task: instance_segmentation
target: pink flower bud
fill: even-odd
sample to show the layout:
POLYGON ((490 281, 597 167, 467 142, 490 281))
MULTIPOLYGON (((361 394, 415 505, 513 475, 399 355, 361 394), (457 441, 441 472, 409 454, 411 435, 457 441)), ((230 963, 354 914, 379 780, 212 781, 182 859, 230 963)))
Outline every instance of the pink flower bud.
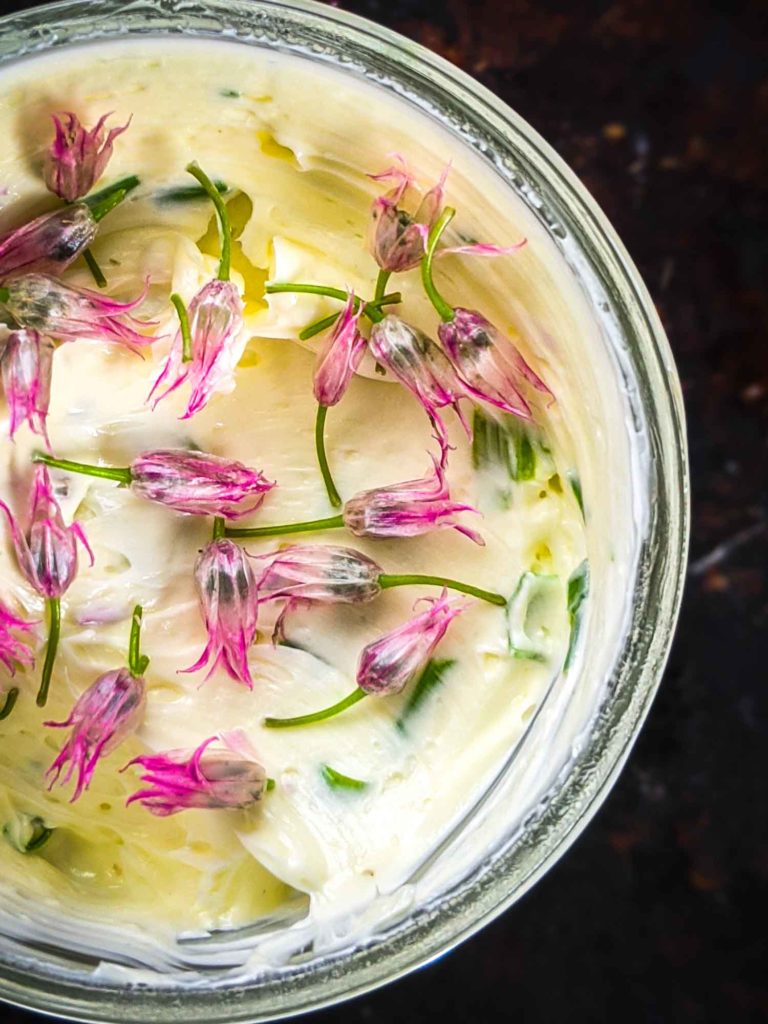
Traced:
POLYGON ((392 190, 373 203, 373 224, 372 253, 380 268, 393 273, 406 271, 418 265, 424 255, 426 238, 442 210, 444 186, 447 170, 443 172, 437 184, 426 193, 413 214, 408 213, 400 204, 413 184, 413 179, 402 157, 397 156, 398 164, 378 175, 370 175, 373 180, 394 182, 392 190))
POLYGON ((107 134, 104 127, 110 114, 103 115, 91 131, 84 128, 75 113, 69 112, 59 116, 53 115, 55 136, 45 160, 44 175, 47 188, 66 201, 71 202, 87 194, 103 173, 112 154, 114 140, 128 128, 130 121, 123 126, 111 129, 107 134))
POLYGON ((78 202, 77 204, 42 215, 4 236, 0 241, 0 280, 33 272, 45 274, 57 274, 63 271, 89 246, 97 234, 98 226, 87 205, 78 202))
POLYGON ((411 391, 425 409, 443 441, 446 436, 446 429, 438 410, 447 406, 453 406, 467 432, 468 427, 461 413, 459 401, 466 393, 452 366, 442 351, 427 335, 394 315, 388 315, 372 328, 369 345, 374 357, 382 364, 407 388, 411 391))
POLYGON ((34 665, 34 657, 27 644, 27 638, 22 639, 14 635, 14 631, 20 631, 24 633, 34 629, 37 623, 24 621, 13 615, 4 604, 0 601, 0 660, 12 676, 18 666, 29 668, 34 665))
POLYGON ((485 542, 479 534, 461 524, 451 521, 451 517, 466 511, 478 513, 472 506, 452 502, 445 474, 445 448, 441 462, 433 456, 433 473, 419 479, 362 492, 346 502, 343 511, 344 523, 354 535, 380 538, 417 536, 438 528, 453 528, 482 546, 485 542))
POLYGON ((468 392, 477 398, 516 416, 527 419, 531 418, 531 409, 521 390, 526 384, 554 399, 552 392, 530 367, 513 343, 478 312, 457 307, 453 320, 441 324, 438 333, 452 364, 468 392))
POLYGON ((232 520, 254 511, 262 504, 265 494, 275 486, 257 470, 251 469, 239 462, 203 452, 180 449, 165 449, 145 452, 136 458, 131 467, 132 489, 139 496, 189 514, 221 517, 232 520))
POLYGON ((266 555, 257 557, 256 561, 266 562, 266 566, 257 578, 257 589, 260 602, 283 599, 287 601, 276 624, 273 639, 282 637, 286 615, 300 603, 363 603, 373 600, 380 592, 379 578, 383 570, 371 559, 354 549, 328 545, 292 545, 266 555))
POLYGON ((221 663, 231 678, 253 688, 253 682, 248 663, 248 650, 254 641, 257 623, 258 599, 255 578, 246 554, 240 546, 230 540, 221 538, 213 541, 200 553, 195 568, 195 580, 201 610, 208 634, 208 642, 199 660, 184 672, 194 672, 210 664, 207 680, 221 663))
POLYGON ((10 334, 0 362, 4 390, 9 409, 9 431, 11 439, 22 422, 27 422, 31 431, 43 437, 50 450, 50 444, 45 426, 50 400, 53 355, 54 347, 50 340, 36 331, 21 329, 10 334))
POLYGON ((234 389, 235 370, 243 351, 245 336, 243 332, 243 304, 237 289, 230 281, 213 280, 204 285, 189 304, 188 313, 192 343, 191 360, 185 363, 183 359, 183 340, 181 331, 177 332, 164 365, 150 392, 150 401, 159 389, 164 389, 154 398, 153 407, 187 381, 190 386, 190 393, 183 419, 189 418, 205 407, 215 392, 227 393, 234 389))
POLYGON ((81 542, 88 553, 93 565, 93 555, 81 526, 76 523, 65 526, 60 508, 53 492, 47 467, 36 464, 33 486, 30 499, 29 525, 25 534, 21 529, 16 519, 6 503, 0 500, 0 507, 8 518, 19 569, 34 589, 45 598, 58 598, 69 588, 77 572, 77 540, 81 542))
POLYGON ((115 342, 133 347, 151 344, 156 338, 139 333, 139 329, 153 326, 152 322, 139 320, 130 314, 145 298, 146 290, 132 302, 120 303, 92 290, 71 287, 45 274, 29 274, 7 282, 4 305, 18 326, 34 329, 64 341, 87 339, 115 342))
POLYGON ((44 725, 55 728, 71 728, 72 732, 48 771, 49 789, 58 783, 65 785, 77 774, 75 789, 70 802, 75 802, 89 785, 96 766, 100 758, 108 755, 139 727, 145 711, 145 683, 143 678, 133 676, 127 668, 104 673, 80 696, 67 719, 62 722, 46 721, 44 725))
POLYGON ((314 374, 314 395, 319 404, 328 407, 337 404, 344 395, 352 375, 358 366, 366 348, 366 341, 357 328, 361 310, 355 311, 354 295, 350 293, 346 304, 323 348, 319 355, 314 374))
POLYGON ((360 688, 371 694, 383 695, 399 693, 418 672, 423 669, 443 637, 453 619, 467 607, 467 601, 448 601, 444 590, 439 599, 425 598, 431 607, 365 647, 361 653, 358 666, 357 681, 360 688))
POLYGON ((262 798, 266 787, 266 771, 256 760, 227 738, 223 739, 224 749, 209 749, 218 737, 212 736, 206 740, 192 753, 178 750, 134 759, 129 765, 138 764, 144 769, 142 780, 146 786, 128 798, 127 804, 139 801, 147 810, 158 816, 167 816, 190 808, 207 809, 242 809, 251 806, 262 798))

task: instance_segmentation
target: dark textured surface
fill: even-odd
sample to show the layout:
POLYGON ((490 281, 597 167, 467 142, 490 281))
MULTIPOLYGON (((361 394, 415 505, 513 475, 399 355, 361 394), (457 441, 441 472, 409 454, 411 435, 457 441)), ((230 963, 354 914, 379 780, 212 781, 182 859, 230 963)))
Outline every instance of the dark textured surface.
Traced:
MULTIPOLYGON (((363 0, 341 5, 390 26, 458 63, 517 109, 575 169, 617 228, 655 297, 681 372, 689 417, 693 487, 692 565, 679 632, 664 683, 629 765, 594 823, 560 864, 521 903, 456 952, 410 978, 338 1009, 314 1015, 313 1024, 401 1021, 482 1022, 512 1019, 524 1021, 739 1022, 768 1019, 768 993, 764 918, 768 877, 768 831, 765 814, 768 575, 768 6, 763 2, 626 0, 614 3, 483 0, 363 0)), ((11 1011, 12 1024, 34 1019, 11 1011)))

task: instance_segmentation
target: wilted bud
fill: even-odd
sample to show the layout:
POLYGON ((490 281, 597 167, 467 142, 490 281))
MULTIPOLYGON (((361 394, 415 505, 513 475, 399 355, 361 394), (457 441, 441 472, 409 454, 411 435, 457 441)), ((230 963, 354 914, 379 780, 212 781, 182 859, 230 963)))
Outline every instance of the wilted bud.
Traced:
POLYGON ((141 321, 129 314, 145 299, 146 289, 134 302, 120 303, 92 290, 71 287, 45 274, 28 274, 10 281, 2 291, 2 301, 16 324, 63 340, 92 339, 119 343, 132 347, 150 345, 156 338, 140 333, 138 329, 153 326, 151 322, 141 321))
POLYGON ((180 449, 147 451, 135 459, 130 469, 132 490, 139 496, 185 513, 235 519, 252 512, 260 506, 266 493, 275 486, 260 471, 248 468, 240 462, 203 452, 180 449))
POLYGON ((36 331, 23 329, 10 333, 0 364, 4 390, 9 409, 9 431, 11 439, 22 422, 27 422, 32 432, 43 437, 50 449, 46 426, 50 398, 54 347, 50 340, 36 331))
POLYGON ((243 305, 238 291, 230 281, 213 280, 204 285, 191 301, 188 310, 191 344, 188 361, 184 361, 184 342, 181 330, 177 332, 165 363, 149 395, 150 400, 160 388, 154 400, 155 405, 187 381, 190 386, 190 393, 183 419, 189 418, 206 406, 214 393, 228 393, 234 388, 236 367, 242 355, 246 340, 243 328, 243 305))
POLYGON ((106 134, 104 126, 110 114, 103 115, 92 130, 87 130, 74 113, 69 112, 59 116, 53 115, 55 136, 46 157, 44 175, 47 188, 66 201, 71 202, 86 195, 103 173, 112 154, 114 140, 128 128, 130 120, 126 125, 112 129, 106 134))
POLYGON ((425 243, 430 230, 439 216, 442 208, 444 186, 447 170, 443 172, 439 181, 424 196, 413 213, 409 213, 400 205, 413 183, 413 178, 403 160, 399 157, 399 164, 378 175, 371 175, 373 180, 394 182, 394 186, 391 191, 375 200, 373 207, 373 223, 372 254, 380 267, 389 272, 402 272, 417 266, 425 253, 425 243))
POLYGON ((346 304, 322 350, 319 355, 314 374, 314 395, 319 404, 328 407, 335 405, 341 400, 348 386, 352 375, 358 366, 366 348, 366 341, 357 328, 361 310, 355 311, 354 295, 350 293, 346 304))
POLYGON ((0 240, 0 280, 31 273, 56 274, 63 271, 89 246, 96 236, 98 225, 87 205, 79 203, 42 215, 8 234, 0 240))
POLYGON ((440 347, 425 334, 394 315, 388 315, 373 327, 369 343, 371 351, 376 359, 391 371, 396 378, 415 395, 428 414, 444 441, 446 433, 445 426, 439 414, 439 409, 452 405, 467 430, 458 402, 466 393, 453 368, 440 347))
POLYGON ((453 619, 467 607, 467 601, 448 601, 444 592, 438 599, 424 598, 430 605, 429 609, 365 647, 361 654, 358 666, 357 681, 359 688, 370 694, 385 695, 399 693, 415 675, 424 668, 443 637, 453 619))
POLYGON ((172 751, 162 754, 139 757, 129 763, 141 765, 143 771, 142 780, 146 787, 134 794, 127 800, 127 805, 137 801, 156 816, 167 816, 189 808, 208 809, 242 809, 251 806, 262 798, 266 787, 267 778, 264 768, 240 749, 224 739, 225 749, 209 750, 218 737, 213 736, 203 742, 194 752, 172 751))
POLYGON ((76 773, 76 783, 72 801, 76 800, 89 785, 99 759, 108 755, 139 727, 145 708, 145 683, 143 678, 136 677, 126 668, 104 673, 80 696, 67 719, 62 722, 47 721, 44 725, 56 728, 72 728, 70 736, 48 771, 49 789, 59 782, 65 786, 76 773), (66 766, 64 777, 60 777, 66 766))
POLYGON ((222 538, 213 541, 200 553, 195 568, 195 579, 200 607, 208 634, 208 642, 199 660, 184 672, 194 672, 209 664, 208 678, 221 663, 230 677, 252 688, 253 684, 248 663, 248 651, 254 640, 257 622, 258 600, 255 578, 246 554, 240 546, 229 540, 222 538))
POLYGON ((5 512, 10 525, 17 561, 21 572, 38 593, 47 598, 59 598, 70 586, 77 572, 77 540, 81 542, 88 552, 93 563, 93 557, 81 526, 77 522, 65 527, 60 507, 53 493, 47 468, 43 465, 36 465, 30 501, 29 525, 26 532, 22 531, 9 507, 0 499, 0 508, 5 512))
POLYGON ((514 344, 478 312, 457 307, 453 319, 440 325, 438 333, 455 370, 468 392, 475 397, 507 412, 526 419, 531 417, 530 407, 520 389, 527 384, 553 399, 552 392, 527 363, 514 344))

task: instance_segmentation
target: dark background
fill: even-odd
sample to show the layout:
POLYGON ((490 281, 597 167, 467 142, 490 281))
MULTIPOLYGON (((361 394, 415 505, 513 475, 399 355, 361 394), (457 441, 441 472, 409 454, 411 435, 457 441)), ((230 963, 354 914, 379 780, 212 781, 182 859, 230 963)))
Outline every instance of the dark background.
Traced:
MULTIPOLYGON (((689 419, 693 510, 691 565, 678 635, 659 695, 627 767, 605 806, 577 844, 528 896, 479 935, 442 961, 370 996, 312 1016, 312 1024, 539 1022, 744 1022, 768 1019, 768 962, 765 937, 768 879, 768 830, 765 811, 768 573, 768 2, 645 0, 551 2, 536 0, 362 0, 339 5, 397 30, 460 65, 508 102, 554 146, 592 192, 622 237, 655 298, 680 370, 689 419)), ((10 1010, 11 1024, 30 1024, 36 1017, 10 1010)))

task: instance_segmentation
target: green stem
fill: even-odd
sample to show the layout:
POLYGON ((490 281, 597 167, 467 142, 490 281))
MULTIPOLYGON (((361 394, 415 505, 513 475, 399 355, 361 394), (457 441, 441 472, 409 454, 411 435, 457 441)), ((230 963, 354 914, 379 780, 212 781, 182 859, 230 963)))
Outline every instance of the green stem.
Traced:
MULTIPOLYGON (((381 307, 392 304, 399 304, 402 300, 401 292, 395 292, 368 303, 364 305, 363 313, 372 323, 382 319, 381 307)), ((307 340, 333 326, 341 314, 337 312, 313 322, 301 331, 298 336, 300 340, 307 340)), ((360 301, 356 299, 356 309, 360 301)))
POLYGON ((104 289, 107 285, 107 280, 90 248, 86 248, 83 254, 84 260, 90 271, 98 287, 104 289))
POLYGON ((341 528, 345 526, 343 515, 340 514, 332 517, 296 523, 252 528, 226 528, 226 537, 268 537, 341 528))
POLYGON ((317 413, 315 431, 315 443, 318 461, 329 500, 333 507, 338 508, 342 506, 342 501, 334 483, 326 455, 324 433, 328 407, 319 404, 317 413))
POLYGON ((231 264, 231 227, 226 205, 218 189, 197 163, 193 161, 185 168, 203 187, 214 206, 219 220, 221 239, 221 251, 218 275, 218 279, 222 281, 229 281, 231 264))
POLYGON ((214 518, 212 534, 212 539, 217 540, 225 537, 227 533, 226 528, 226 522, 224 518, 218 516, 214 518))
POLYGON ((7 302, 10 297, 10 290, 6 287, 0 287, 0 302, 7 302))
POLYGON ((45 453, 37 451, 33 453, 32 458, 33 463, 42 463, 52 467, 85 475, 117 481, 123 486, 129 486, 132 481, 132 473, 130 467, 120 468, 96 466, 75 461, 55 458, 45 453))
POLYGON ((61 626, 61 619, 60 598, 48 598, 49 624, 49 632, 45 658, 41 678, 41 682, 36 701, 38 707, 44 707, 47 702, 51 679, 59 641, 61 626))
POLYGON ((193 357, 192 346, 192 340, 188 315, 186 307, 180 295, 174 293, 170 295, 170 300, 176 310, 179 321, 182 338, 182 362, 185 363, 191 362, 193 357))
POLYGON ((290 718, 274 718, 270 717, 263 719, 263 725, 268 728, 287 728, 312 724, 335 716, 358 702, 368 695, 365 690, 358 688, 340 701, 333 705, 319 711, 304 715, 290 718))
POLYGON ((391 271, 380 269, 376 281, 374 296, 374 301, 378 301, 384 296, 387 284, 391 275, 391 271))
POLYGON ((381 574, 378 579, 380 586, 384 589, 402 586, 417 585, 431 585, 438 586, 468 594, 498 606, 506 606, 507 602, 502 595, 451 579, 439 576, 415 574, 381 574))
POLYGON ((456 211, 447 206, 431 230, 427 242, 426 251, 421 264, 421 274, 423 286, 427 295, 441 319, 445 322, 453 321, 455 315, 454 310, 440 294, 434 282, 432 268, 435 253, 441 236, 454 216, 456 211))
POLYGON ((119 203, 133 190, 140 184, 140 178, 135 175, 131 175, 117 181, 101 190, 86 197, 82 201, 90 208, 92 215, 96 221, 101 220, 113 207, 119 203), (115 202, 111 202, 115 196, 120 196, 115 202))
POLYGON ((142 677, 146 671, 149 663, 149 657, 141 655, 140 648, 140 639, 143 610, 141 605, 136 605, 133 612, 132 619, 129 643, 128 663, 131 674, 136 678, 142 677))
POLYGON ((7 692, 2 708, 0 708, 0 720, 7 718, 11 713, 17 701, 19 693, 19 689, 15 687, 7 692))

